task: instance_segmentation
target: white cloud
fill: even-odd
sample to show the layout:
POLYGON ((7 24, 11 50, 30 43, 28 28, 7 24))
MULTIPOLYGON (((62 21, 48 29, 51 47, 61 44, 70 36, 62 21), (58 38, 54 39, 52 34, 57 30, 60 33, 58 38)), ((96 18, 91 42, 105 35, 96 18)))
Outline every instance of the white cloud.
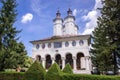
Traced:
POLYGON ((28 13, 24 15, 23 14, 21 22, 24 23, 30 22, 33 18, 33 15, 30 13, 28 13))
POLYGON ((77 9, 74 9, 73 11, 73 15, 76 16, 77 14, 77 9))
POLYGON ((87 34, 91 34, 95 27, 96 27, 97 23, 97 17, 101 15, 100 14, 97 10, 98 7, 102 7, 101 2, 101 0, 95 0, 95 2, 96 2, 94 7, 93 10, 88 12, 88 14, 83 16, 82 18, 84 21, 88 21, 85 26, 84 32, 82 33, 83 35, 87 34))

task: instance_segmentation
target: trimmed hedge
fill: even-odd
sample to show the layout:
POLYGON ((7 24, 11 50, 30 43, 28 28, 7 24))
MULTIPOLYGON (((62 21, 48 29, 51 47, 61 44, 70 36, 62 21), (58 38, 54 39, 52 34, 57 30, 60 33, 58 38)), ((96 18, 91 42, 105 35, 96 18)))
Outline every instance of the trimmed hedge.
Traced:
POLYGON ((46 72, 45 80, 61 80, 60 73, 61 75, 61 71, 60 68, 57 63, 54 63, 49 69, 47 73, 46 72))
POLYGON ((46 73, 44 68, 43 68, 42 64, 41 64, 37 61, 36 60, 28 70, 29 71, 25 72, 25 76, 26 80, 44 80, 45 73, 46 73))
POLYGON ((96 75, 89 75, 75 74, 62 74, 62 80, 120 80, 120 77, 114 76, 110 76, 96 75))
POLYGON ((9 72, 11 73, 5 72, 1 72, 0 75, 0 80, 25 80, 24 77, 24 73, 21 72, 17 73, 13 72, 15 73, 9 72))
MULTIPOLYGON (((60 75, 60 79, 56 78, 57 76, 55 77, 54 78, 52 77, 52 79, 50 79, 50 80, 120 80, 120 76, 86 75, 84 74, 83 76, 82 74, 62 74, 60 75)), ((2 73, 0 73, 0 80, 27 80, 24 77, 25 77, 24 73, 19 72, 19 73, 8 73, 8 72, 2 72, 2 73)), ((48 80, 49 80, 49 79, 48 80)))
MULTIPOLYGON (((85 75, 79 74, 63 73, 60 69, 58 65, 56 64, 58 63, 54 63, 49 69, 47 73, 46 74, 45 70, 39 62, 35 61, 31 67, 30 67, 26 73, 18 72, 14 73, 16 72, 1 72, 0 75, 0 80, 120 80, 120 76, 111 76, 95 75, 87 75, 83 74, 85 75)), ((65 71, 70 69, 66 68, 65 71)))
POLYGON ((63 70, 64 73, 74 74, 73 73, 72 69, 69 63, 67 63, 63 70))
MULTIPOLYGON (((120 80, 120 76, 86 75, 85 74, 83 75, 82 74, 62 74, 58 76, 60 77, 60 79, 57 78, 57 76, 53 78, 53 77, 50 80, 120 80)), ((25 77, 25 74, 20 72, 19 73, 8 73, 8 72, 2 72, 2 73, 0 73, 0 80, 27 80, 24 78, 25 77)), ((46 79, 47 80, 47 79, 46 79)), ((48 80, 49 80, 49 79, 48 80)))

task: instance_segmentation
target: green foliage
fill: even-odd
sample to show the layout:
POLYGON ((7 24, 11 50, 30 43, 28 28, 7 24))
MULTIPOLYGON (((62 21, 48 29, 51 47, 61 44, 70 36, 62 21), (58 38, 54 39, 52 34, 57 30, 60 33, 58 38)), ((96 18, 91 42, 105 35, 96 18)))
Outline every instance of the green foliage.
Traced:
MULTIPOLYGON (((85 75, 85 74, 83 75, 83 74, 61 74, 60 78, 61 77, 61 80, 119 80, 120 78, 119 76, 106 76, 105 75, 103 76, 103 75, 85 75)), ((4 72, 2 73, 2 72, 0 72, 0 80, 27 80, 25 79, 25 73, 8 73, 8 72, 4 72)), ((57 75, 55 79, 53 79, 53 80, 60 80, 57 78, 57 75)), ((41 79, 32 79, 32 80, 41 80, 41 79)), ((34 76, 36 76, 35 74, 34 76)), ((31 77, 31 76, 30 77, 31 77)), ((31 79, 30 80, 31 80, 31 79)), ((49 80, 49 79, 48 80, 49 80)), ((51 80, 52 80, 52 79, 51 80)))
POLYGON ((102 0, 103 7, 98 9, 100 10, 101 13, 101 16, 99 17, 97 22, 97 26, 93 32, 93 39, 94 43, 92 45, 93 48, 91 50, 92 55, 92 59, 94 66, 98 67, 98 68, 102 73, 102 71, 106 71, 106 72, 110 70, 114 69, 114 73, 115 73, 118 71, 116 70, 118 66, 117 67, 118 61, 117 61, 118 59, 116 58, 120 58, 120 54, 117 52, 116 51, 116 50, 120 44, 120 24, 119 20, 120 14, 120 0, 102 0), (113 66, 114 64, 114 68, 113 66))
POLYGON ((5 73, 0 73, 0 80, 25 80, 24 75, 24 73, 19 73, 21 72, 17 73, 13 73, 3 72, 5 73))
POLYGON ((62 80, 119 80, 120 76, 119 78, 114 76, 107 76, 93 75, 88 75, 74 74, 63 74, 62 76, 62 80))
POLYGON ((0 70, 4 70, 6 68, 13 68, 15 66, 16 62, 15 63, 16 59, 14 57, 16 56, 15 51, 11 50, 15 48, 16 42, 17 44, 15 37, 16 39, 16 35, 19 31, 18 32, 14 26, 13 28, 13 22, 14 24, 15 20, 17 14, 15 9, 16 5, 16 1, 14 0, 0 0, 0 4, 1 2, 2 6, 0 6, 0 11, 1 9, 0 14, 0 36, 1 34, 0 39, 0 52, 1 50, 0 54, 3 54, 1 55, 0 55, 1 59, 0 57, 1 61, 0 59, 1 62, 0 62, 2 66, 0 66, 0 70))
POLYGON ((16 72, 16 70, 14 69, 5 69, 5 72, 16 72))
POLYGON ((64 74, 65 73, 73 74, 72 68, 71 68, 70 64, 66 64, 66 65, 63 70, 64 74))
POLYGON ((35 61, 28 70, 25 74, 27 80, 44 80, 45 73, 45 69, 43 67, 39 62, 35 61))
POLYGON ((24 45, 20 42, 18 42, 19 37, 18 39, 17 34, 22 31, 18 31, 14 25, 15 21, 16 21, 17 11, 16 9, 17 5, 16 0, 0 0, 1 5, 0 8, 0 71, 3 71, 5 69, 9 69, 16 68, 18 65, 24 67, 26 56, 27 58, 27 51, 26 53, 24 45))
POLYGON ((47 73, 46 72, 45 80, 61 80, 60 73, 61 75, 61 71, 60 68, 57 63, 54 63, 49 69, 47 73))
POLYGON ((23 66, 27 68, 29 68, 33 63, 33 61, 31 57, 27 56, 26 55, 25 61, 23 66))

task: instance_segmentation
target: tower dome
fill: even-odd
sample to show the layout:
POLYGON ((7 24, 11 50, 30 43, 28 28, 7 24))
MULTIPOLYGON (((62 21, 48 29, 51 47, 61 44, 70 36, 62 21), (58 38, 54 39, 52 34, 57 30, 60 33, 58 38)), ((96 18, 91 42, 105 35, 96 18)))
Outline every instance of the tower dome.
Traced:
POLYGON ((53 30, 54 28, 53 32, 54 30, 53 35, 56 36, 61 36, 62 35, 62 31, 63 19, 61 18, 61 14, 59 10, 58 10, 56 14, 56 18, 54 19, 53 20, 54 26, 53 30))
POLYGON ((67 16, 64 18, 64 22, 63 35, 78 35, 78 28, 76 26, 75 22, 75 18, 72 14, 72 10, 69 8, 67 12, 67 16))

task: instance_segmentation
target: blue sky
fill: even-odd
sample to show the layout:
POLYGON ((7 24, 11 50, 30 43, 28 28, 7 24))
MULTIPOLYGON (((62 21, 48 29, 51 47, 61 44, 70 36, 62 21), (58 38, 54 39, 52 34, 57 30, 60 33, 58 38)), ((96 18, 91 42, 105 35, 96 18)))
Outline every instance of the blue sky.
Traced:
POLYGON ((25 46, 29 56, 33 55, 32 54, 32 45, 29 41, 37 40, 45 38, 50 37, 53 35, 53 19, 54 19, 56 15, 56 12, 59 8, 62 18, 63 18, 67 16, 67 11, 69 7, 73 12, 73 14, 76 18, 76 23, 79 27, 79 34, 83 35, 86 34, 91 34, 92 30, 94 30, 94 27, 96 27, 96 21, 98 16, 100 15, 97 9, 97 7, 101 7, 101 5, 100 0, 17 0, 18 5, 17 8, 18 15, 17 16, 17 21, 15 23, 15 28, 16 26, 18 30, 22 30, 22 32, 17 36, 20 36, 20 41, 24 43, 25 46))

